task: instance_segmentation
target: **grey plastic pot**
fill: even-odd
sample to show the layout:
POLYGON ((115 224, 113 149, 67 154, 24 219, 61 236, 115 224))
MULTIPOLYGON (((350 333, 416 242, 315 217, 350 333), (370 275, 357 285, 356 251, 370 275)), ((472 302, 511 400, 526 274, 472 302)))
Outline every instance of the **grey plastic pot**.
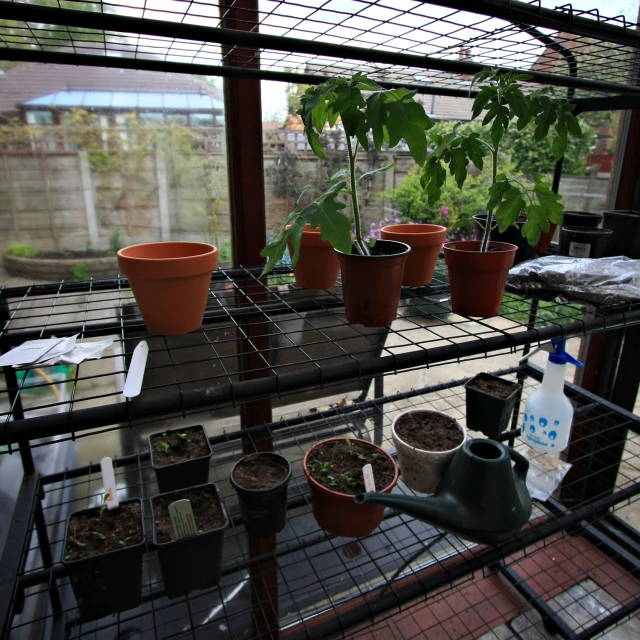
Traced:
POLYGON ((435 493, 440 481, 453 457, 467 439, 467 433, 465 427, 456 419, 456 425, 463 435, 463 440, 457 447, 446 451, 427 451, 416 448, 402 440, 396 432, 396 424, 402 416, 413 413, 448 415, 434 410, 416 409, 403 412, 395 418, 392 427, 392 439, 397 451, 397 459, 403 482, 411 489, 417 492, 430 494, 435 493))

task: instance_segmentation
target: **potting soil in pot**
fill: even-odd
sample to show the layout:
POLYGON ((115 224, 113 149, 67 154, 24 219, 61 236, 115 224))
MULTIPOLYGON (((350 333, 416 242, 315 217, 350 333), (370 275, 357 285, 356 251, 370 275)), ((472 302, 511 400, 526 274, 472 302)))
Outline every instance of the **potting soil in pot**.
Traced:
POLYGON ((92 557, 139 544, 144 537, 140 504, 137 500, 120 504, 119 508, 111 510, 105 509, 100 517, 99 509, 79 513, 70 518, 65 551, 65 560, 70 562, 92 557))
POLYGON ((481 378, 477 378, 466 385, 470 388, 476 389, 497 398, 506 399, 518 389, 519 385, 505 380, 496 380, 489 378, 485 379, 481 378))
POLYGON ((453 418, 439 413, 409 413, 400 417, 395 425, 396 434, 406 443, 418 449, 426 451, 448 451, 460 445, 464 437, 453 418))
POLYGON ((163 467, 172 464, 207 456, 210 452, 205 434, 200 426, 195 426, 179 431, 169 431, 154 435, 150 437, 153 456, 154 467, 163 467))
POLYGON ((256 455, 258 456, 247 456, 235 469, 233 478, 237 484, 244 488, 256 490, 268 490, 277 487, 285 479, 289 472, 288 467, 278 460, 270 457, 256 455))
POLYGON ((181 491, 179 495, 171 494, 162 494, 153 498, 156 540, 159 544, 176 540, 168 509, 169 505, 179 499, 186 499, 190 500, 196 527, 199 533, 204 533, 218 529, 224 526, 226 522, 226 518, 219 503, 219 499, 215 488, 210 484, 181 491))
POLYGON ((366 491, 363 478, 362 467, 371 463, 376 487, 379 490, 386 487, 394 481, 396 469, 392 462, 373 448, 358 442, 346 439, 335 442, 330 442, 320 445, 311 452, 307 462, 307 467, 310 474, 318 483, 335 492, 351 495, 356 495, 366 491))

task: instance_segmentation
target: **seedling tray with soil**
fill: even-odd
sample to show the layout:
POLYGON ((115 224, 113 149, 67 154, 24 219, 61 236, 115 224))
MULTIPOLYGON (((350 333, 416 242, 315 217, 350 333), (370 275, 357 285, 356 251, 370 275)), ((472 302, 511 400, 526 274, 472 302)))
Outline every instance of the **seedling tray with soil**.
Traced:
POLYGON ((212 454, 210 446, 203 427, 199 425, 181 429, 169 430, 151 435, 149 439, 149 445, 151 457, 151 463, 157 478, 160 493, 206 484, 208 480, 210 459, 212 454))
POLYGON ((142 557, 145 547, 142 506, 140 500, 121 502, 117 509, 107 510, 106 505, 77 512, 68 516, 63 555, 63 564, 67 570, 82 619, 87 622, 139 606, 141 602, 142 570, 142 557))
POLYGON ((521 385, 487 373, 480 373, 465 385, 466 393, 467 428, 481 432, 490 438, 496 439, 507 427, 519 393, 521 389, 521 385))
POLYGON ((170 598, 178 597, 198 589, 204 589, 215 586, 220 580, 224 533, 230 524, 216 485, 212 483, 154 496, 151 500, 153 516, 153 535, 164 580, 166 595, 170 598), (169 505, 185 498, 191 502, 197 535, 176 539, 169 511, 169 505))
POLYGON ((267 537, 282 530, 286 522, 287 498, 287 487, 291 477, 291 467, 286 458, 274 453, 259 453, 243 457, 232 469, 230 480, 238 496, 241 513, 247 532, 257 537, 267 537))
POLYGON ((371 463, 376 490, 385 493, 389 493, 398 480, 398 470, 392 458, 381 448, 363 440, 339 438, 335 438, 317 444, 308 451, 303 462, 303 468, 311 489, 312 503, 314 515, 320 527, 332 534, 349 537, 362 537, 368 535, 380 524, 385 509, 378 505, 355 505, 354 496, 366 491, 362 468, 371 463))
POLYGON ((449 463, 466 438, 466 432, 460 423, 451 417, 438 411, 424 410, 412 410, 400 414, 394 421, 392 428, 392 438, 398 453, 398 460, 403 480, 409 488, 422 493, 434 493, 449 463))

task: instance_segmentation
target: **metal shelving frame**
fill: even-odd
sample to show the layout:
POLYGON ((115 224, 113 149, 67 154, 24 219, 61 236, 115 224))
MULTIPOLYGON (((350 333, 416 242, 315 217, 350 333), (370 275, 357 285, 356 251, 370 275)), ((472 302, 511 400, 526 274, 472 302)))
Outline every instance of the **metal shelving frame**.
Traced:
MULTIPOLYGON (((33 464, 32 447, 52 446, 48 438, 73 439, 144 424, 160 417, 196 415, 206 409, 250 405, 320 387, 330 391, 347 382, 376 380, 376 392, 381 392, 381 377, 421 367, 515 350, 557 336, 586 335, 640 324, 638 307, 591 311, 578 304, 556 305, 551 314, 516 297, 505 302, 500 316, 483 322, 451 315, 446 303, 446 283, 441 269, 431 288, 404 292, 398 322, 377 337, 344 321, 339 292, 282 291, 258 280, 255 268, 215 272, 204 326, 194 339, 207 355, 194 357, 189 347, 163 339, 152 353, 161 360, 152 368, 161 378, 134 402, 117 402, 117 385, 102 395, 84 388, 99 380, 116 381, 127 367, 127 355, 145 328, 130 307, 126 279, 0 290, 1 350, 31 338, 79 331, 82 339, 115 333, 120 352, 107 374, 85 363, 75 372, 69 396, 57 402, 41 401, 37 394, 56 382, 35 382, 11 369, 5 370, 8 409, 4 412, 0 443, 21 453, 25 474, 0 571, 4 633, 25 633, 29 627, 50 630, 63 622, 65 637, 100 637, 137 626, 154 637, 195 637, 199 616, 216 597, 232 637, 245 619, 251 621, 259 637, 277 637, 280 624, 277 590, 291 608, 281 636, 322 637, 374 619, 423 594, 437 600, 442 589, 465 591, 460 581, 492 566, 541 614, 548 628, 568 638, 587 638, 638 609, 637 590, 593 626, 571 628, 545 603, 552 593, 535 592, 535 575, 522 578, 516 551, 541 561, 555 537, 578 534, 637 576, 640 551, 639 534, 609 512, 639 495, 639 478, 620 478, 623 448, 637 443, 638 418, 571 385, 568 390, 594 427, 574 438, 573 464, 590 463, 566 498, 545 502, 528 528, 502 547, 479 550, 456 540, 442 558, 442 535, 389 512, 380 533, 354 546, 317 532, 290 531, 288 539, 244 545, 240 521, 235 517, 223 583, 220 588, 173 605, 164 599, 150 553, 144 608, 89 627, 78 626, 73 605, 67 605, 69 588, 58 561, 62 522, 47 517, 55 505, 68 507, 67 486, 92 488, 92 466, 40 479, 33 464), (337 573, 319 571, 308 550, 316 545, 354 583, 351 592, 331 593, 337 573), (308 607, 293 596, 299 585, 288 571, 292 570, 315 585, 326 604, 308 607), (245 569, 253 591, 251 603, 236 611, 227 596, 241 586, 245 569), (350 554, 362 554, 363 566, 345 566, 350 554), (215 363, 216 371, 193 373, 190 368, 215 363), (381 554, 375 549, 381 535, 392 550, 381 554), (31 606, 41 595, 47 595, 44 613, 31 606), (422 564, 419 554, 426 539, 430 561, 422 564), (293 323, 304 338, 291 340, 293 323), (401 552, 412 559, 406 570, 401 552), (221 330, 228 338, 211 340, 221 330)), ((386 86, 409 86, 424 94, 470 97, 469 76, 486 66, 530 72, 532 87, 544 84, 566 89, 578 112, 640 108, 639 68, 640 31, 623 18, 604 18, 597 10, 580 13, 567 4, 553 10, 515 0, 476 0, 471 4, 458 0, 397 2, 348 0, 338 6, 328 0, 314 2, 225 0, 218 3, 177 0, 160 11, 151 3, 60 0, 58 7, 0 0, 0 59, 125 68, 314 84, 357 68, 386 86)), ((348 416, 370 420, 374 439, 388 446, 383 433, 388 410, 429 401, 459 387, 452 383, 248 429, 215 440, 226 460, 239 456, 234 441, 265 448, 290 443, 308 443, 326 433, 362 432, 348 416)), ((127 490, 148 497, 153 490, 144 453, 118 462, 127 490)), ((306 488, 297 476, 291 502, 290 523, 311 524, 306 488)), ((540 372, 523 368, 504 373, 529 384, 540 372)), ((558 191, 563 161, 557 163, 553 188, 558 191)), ((451 402, 454 409, 463 403, 459 390, 451 402)), ((251 212, 238 213, 251 228, 251 212)))

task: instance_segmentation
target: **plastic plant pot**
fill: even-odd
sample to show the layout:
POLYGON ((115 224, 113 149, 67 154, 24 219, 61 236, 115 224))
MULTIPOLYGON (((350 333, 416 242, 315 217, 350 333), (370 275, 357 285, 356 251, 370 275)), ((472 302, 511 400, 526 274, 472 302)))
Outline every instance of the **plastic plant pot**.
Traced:
MULTIPOLYGON (((514 265, 535 258, 537 247, 530 244, 527 239, 523 237, 521 231, 527 219, 516 221, 515 226, 511 225, 505 231, 501 233, 496 228, 492 232, 490 238, 491 242, 499 242, 511 244, 517 247, 513 263, 514 265)), ((487 218, 487 214, 478 214, 473 216, 475 229, 477 233, 476 237, 482 239, 487 218)))
MULTIPOLYGON (((327 532, 337 536, 356 538, 368 536, 381 524, 384 513, 384 507, 380 505, 354 505, 354 495, 335 492, 317 482, 310 474, 308 468, 309 457, 314 448, 322 444, 343 440, 345 438, 331 438, 315 445, 308 450, 303 460, 303 470, 307 479, 311 492, 312 507, 314 516, 319 526, 327 532)), ((352 439, 353 442, 358 442, 373 448, 391 461, 395 469, 394 479, 389 485, 378 491, 389 494, 398 481, 398 470, 391 456, 381 448, 369 442, 358 439, 352 439)))
POLYGON ((119 250, 117 254, 119 271, 127 277, 148 331, 161 335, 181 335, 197 330, 202 324, 213 270, 217 267, 218 249, 210 244, 190 242, 158 242, 131 246, 119 250))
POLYGON ((487 373, 481 373, 465 384, 466 396, 466 424, 468 429, 481 432, 491 439, 496 439, 507 427, 515 405, 518 395, 522 388, 520 384, 511 382, 487 373), (487 392, 473 387, 473 384, 481 381, 494 381, 494 384, 507 388, 512 388, 511 394, 504 398, 498 397, 487 392))
POLYGON ((229 527, 229 522, 224 503, 220 498, 217 486, 213 483, 163 494, 163 498, 170 496, 172 501, 185 499, 185 492, 191 492, 198 489, 211 492, 211 499, 216 501, 222 511, 225 522, 220 528, 168 542, 157 541, 156 520, 156 507, 159 496, 151 497, 153 520, 153 540, 156 547, 165 587, 165 592, 168 598, 180 597, 192 591, 210 588, 218 584, 221 578, 221 565, 225 530, 229 527))
POLYGON ((386 226, 381 229, 381 239, 393 240, 405 243, 412 248, 405 264, 402 285, 408 287, 417 287, 427 285, 431 283, 433 275, 441 248, 446 239, 447 230, 444 226, 429 224, 399 224, 386 226))
POLYGON ((609 238, 613 233, 610 229, 583 227, 562 227, 560 234, 560 251, 561 255, 580 258, 598 258, 602 257, 608 242, 609 238))
POLYGON ((72 513, 67 520, 62 564, 66 569, 82 620, 88 622, 140 606, 142 599, 142 560, 145 549, 144 524, 141 500, 137 499, 120 503, 120 509, 126 503, 138 503, 140 511, 140 527, 143 539, 137 544, 90 557, 71 561, 66 560, 70 531, 70 523, 74 517, 99 511, 98 507, 72 513))
POLYGON ((396 319, 401 290, 405 264, 411 250, 407 244, 388 240, 378 240, 371 250, 372 256, 362 256, 354 252, 350 255, 337 251, 341 267, 343 295, 346 318, 348 322, 370 327, 382 327, 388 325, 396 319))
POLYGON ((640 259, 640 211, 624 210, 613 210, 604 212, 604 226, 614 232, 608 239, 604 255, 607 256, 626 256, 633 259, 640 259))
POLYGON ((183 429, 174 429, 152 434, 148 439, 152 467, 156 475, 159 491, 163 493, 176 490, 208 483, 210 461, 212 453, 204 428, 200 425, 183 429), (152 439, 159 437, 163 437, 162 434, 177 434, 187 430, 196 429, 202 433, 202 438, 206 442, 207 454, 199 457, 171 464, 162 465, 162 460, 153 454, 152 439))
POLYGON ((238 496, 240 509, 245 528, 250 535, 261 538, 266 538, 282 530, 286 524, 287 501, 287 489, 291 476, 291 467, 287 459, 278 454, 267 452, 244 457, 235 464, 230 475, 230 481, 238 496), (287 472, 285 478, 275 487, 268 489, 252 489, 241 486, 236 482, 235 475, 237 469, 248 459, 255 459, 257 458, 269 458, 286 468, 287 472))
POLYGON ((456 241, 444 244, 444 251, 449 277, 452 311, 460 315, 485 318, 495 316, 499 311, 509 272, 517 249, 513 244, 490 242, 490 246, 502 247, 502 251, 479 252, 481 241, 456 241))
POLYGON ((431 494, 435 492, 443 475, 452 459, 467 439, 466 429, 456 419, 455 423, 457 427, 464 435, 459 445, 449 450, 443 451, 429 451, 417 448, 404 441, 396 432, 396 426, 399 419, 403 416, 413 413, 448 415, 438 411, 417 409, 404 412, 396 417, 392 425, 392 439, 396 448, 403 482, 411 489, 417 492, 431 494))
MULTIPOLYGON (((340 263, 338 257, 331 244, 327 241, 322 240, 320 229, 313 230, 308 223, 303 230, 299 259, 293 270, 297 285, 302 288, 311 289, 329 289, 336 284, 340 268, 340 263)), ((288 238, 289 255, 293 258, 293 248, 288 238)))
POLYGON ((603 213, 601 212, 563 211, 563 221, 560 227, 572 227, 576 226, 597 228, 603 223, 603 213))

